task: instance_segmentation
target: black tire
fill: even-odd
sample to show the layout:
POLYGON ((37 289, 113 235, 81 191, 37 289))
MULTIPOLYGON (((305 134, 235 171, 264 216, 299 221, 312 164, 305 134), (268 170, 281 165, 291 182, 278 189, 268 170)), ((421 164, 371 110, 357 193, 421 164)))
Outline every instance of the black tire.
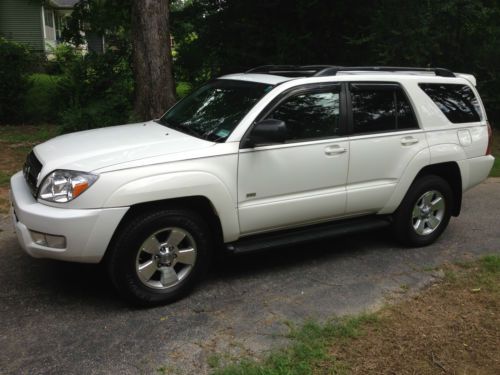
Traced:
POLYGON ((167 209, 159 211, 142 213, 124 225, 113 241, 106 259, 109 276, 120 294, 133 304, 141 306, 151 306, 167 304, 175 301, 187 295, 197 283, 205 276, 210 264, 212 249, 211 235, 207 225, 200 215, 193 211, 180 209, 167 209), (194 240, 196 251, 195 261, 186 277, 167 289, 160 289, 148 286, 141 280, 136 269, 136 264, 141 247, 148 238, 159 231, 170 227, 180 228, 190 235, 190 241, 194 240))
POLYGON ((396 211, 393 215, 394 221, 393 228, 398 239, 403 245, 413 247, 421 247, 429 245, 436 241, 446 228, 449 222, 453 205, 453 193, 449 185, 443 178, 433 175, 427 175, 421 177, 414 181, 402 202, 396 211), (421 202, 420 198, 427 192, 434 191, 439 192, 444 200, 444 212, 439 224, 430 234, 419 234, 413 225, 417 222, 413 217, 413 210, 417 202, 421 202))

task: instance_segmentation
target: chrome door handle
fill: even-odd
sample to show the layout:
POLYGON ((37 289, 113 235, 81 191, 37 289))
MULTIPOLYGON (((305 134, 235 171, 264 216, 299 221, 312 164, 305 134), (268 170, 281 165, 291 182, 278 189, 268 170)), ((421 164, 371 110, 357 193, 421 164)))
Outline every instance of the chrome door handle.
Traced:
POLYGON ((335 155, 341 154, 346 152, 347 150, 347 149, 338 145, 333 145, 331 146, 327 146, 324 151, 326 155, 330 156, 335 155))
POLYGON ((418 139, 411 136, 407 136, 409 137, 404 137, 401 139, 401 143, 403 146, 407 146, 415 144, 419 142, 419 140, 418 139))

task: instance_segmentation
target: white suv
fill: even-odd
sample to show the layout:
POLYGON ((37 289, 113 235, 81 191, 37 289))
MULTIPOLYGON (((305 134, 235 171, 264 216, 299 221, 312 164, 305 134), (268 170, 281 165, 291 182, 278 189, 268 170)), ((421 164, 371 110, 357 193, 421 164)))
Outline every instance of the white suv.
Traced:
POLYGON ((20 244, 31 256, 89 263, 106 262, 113 283, 124 296, 136 303, 151 305, 170 302, 186 294, 204 274, 219 251, 236 253, 287 245, 362 230, 392 225, 398 238, 409 246, 425 246, 436 240, 446 227, 451 216, 459 216, 462 193, 485 179, 495 160, 490 154, 491 130, 472 76, 440 69, 373 67, 297 66, 262 66, 240 74, 227 75, 206 84, 174 106, 160 119, 143 123, 112 127, 63 135, 35 147, 28 157, 23 171, 11 178, 12 215, 20 244))

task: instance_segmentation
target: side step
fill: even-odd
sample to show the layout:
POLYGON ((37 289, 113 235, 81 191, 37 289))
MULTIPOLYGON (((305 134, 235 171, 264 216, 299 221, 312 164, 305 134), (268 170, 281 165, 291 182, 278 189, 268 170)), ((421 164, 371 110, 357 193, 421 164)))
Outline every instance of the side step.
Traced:
POLYGON ((229 253, 238 254, 275 248, 294 245, 306 242, 324 239, 364 231, 378 229, 390 226, 391 224, 390 218, 386 216, 370 216, 359 218, 332 222, 312 226, 255 235, 250 237, 244 237, 237 241, 226 244, 226 248, 229 253))

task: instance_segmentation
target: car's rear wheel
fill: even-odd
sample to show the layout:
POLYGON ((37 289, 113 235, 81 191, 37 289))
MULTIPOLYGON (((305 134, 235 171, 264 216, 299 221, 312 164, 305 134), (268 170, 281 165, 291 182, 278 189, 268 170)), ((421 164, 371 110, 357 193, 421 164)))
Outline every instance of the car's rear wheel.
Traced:
POLYGON ((398 239, 406 245, 411 246, 426 246, 433 243, 441 235, 448 225, 451 215, 451 211, 453 204, 453 193, 448 183, 439 176, 429 175, 419 178, 413 183, 400 206, 394 214, 394 227, 398 239))
POLYGON ((206 224, 200 216, 194 212, 187 210, 162 210, 164 211, 143 213, 127 223, 122 227, 111 247, 107 259, 108 271, 113 282, 121 294, 134 303, 145 306, 149 306, 170 303, 186 295, 204 275, 208 267, 211 256, 211 246, 210 233, 206 224))

